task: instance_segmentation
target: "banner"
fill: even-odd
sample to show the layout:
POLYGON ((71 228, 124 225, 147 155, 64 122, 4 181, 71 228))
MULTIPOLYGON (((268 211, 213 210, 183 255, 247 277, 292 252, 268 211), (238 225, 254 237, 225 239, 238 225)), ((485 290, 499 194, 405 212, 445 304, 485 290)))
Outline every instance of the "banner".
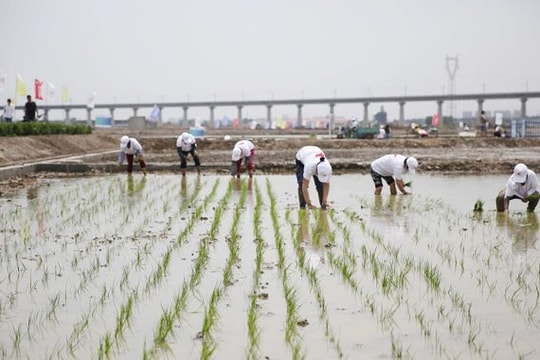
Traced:
POLYGON ((24 81, 20 75, 18 73, 16 80, 16 95, 19 96, 25 97, 27 93, 26 86, 25 82, 24 81))
POLYGON ((46 85, 46 90, 47 88, 46 95, 47 101, 51 100, 55 100, 54 99, 56 95, 56 90, 54 84, 47 82, 46 85))
POLYGON ((62 104, 68 104, 69 100, 68 95, 68 91, 66 86, 62 86, 62 104))
POLYGON ((154 105, 148 117, 148 120, 154 122, 158 122, 160 115, 160 108, 156 105, 154 105))
POLYGON ((432 117, 432 127, 436 127, 438 126, 440 121, 439 116, 438 114, 434 114, 432 117))
POLYGON ((38 100, 43 100, 42 89, 43 82, 38 79, 35 79, 34 82, 34 91, 35 95, 34 98, 38 100))
POLYGON ((5 90, 6 81, 7 77, 7 74, 3 73, 0 73, 0 92, 4 92, 5 90))
POLYGON ((92 109, 95 107, 96 93, 94 92, 92 92, 89 96, 87 104, 87 108, 92 109))

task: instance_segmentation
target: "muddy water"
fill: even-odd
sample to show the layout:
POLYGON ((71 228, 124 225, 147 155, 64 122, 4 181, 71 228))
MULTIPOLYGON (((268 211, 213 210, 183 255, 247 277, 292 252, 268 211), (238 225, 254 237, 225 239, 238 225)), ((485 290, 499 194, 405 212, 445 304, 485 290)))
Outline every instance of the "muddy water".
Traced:
POLYGON ((0 201, 0 284, 0 358, 95 358, 107 352, 111 358, 132 359, 150 355, 160 358, 199 358, 209 349, 215 349, 212 358, 292 358, 294 352, 309 359, 405 357, 414 358, 513 358, 537 355, 540 276, 539 230, 537 216, 524 214, 525 204, 512 201, 509 215, 496 215, 494 198, 508 176, 438 176, 418 174, 406 180, 413 180, 411 196, 390 196, 386 186, 381 197, 374 197, 372 179, 367 175, 334 175, 330 195, 332 211, 298 211, 295 176, 257 176, 252 180, 231 181, 228 176, 197 176, 150 175, 146 178, 136 175, 129 179, 124 175, 55 181, 0 201), (162 341, 155 341, 167 322, 167 313, 172 318, 170 330, 162 341), (472 214, 475 201, 484 201, 484 213, 472 214), (231 277, 223 278, 229 268, 231 277))

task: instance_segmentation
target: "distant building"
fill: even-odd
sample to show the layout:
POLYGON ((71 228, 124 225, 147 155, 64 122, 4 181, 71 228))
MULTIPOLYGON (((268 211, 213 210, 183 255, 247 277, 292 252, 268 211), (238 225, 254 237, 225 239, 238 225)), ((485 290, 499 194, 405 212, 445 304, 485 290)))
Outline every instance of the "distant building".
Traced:
POLYGON ((386 125, 387 123, 387 114, 384 110, 384 108, 382 105, 380 111, 376 113, 374 117, 376 122, 380 125, 386 125))

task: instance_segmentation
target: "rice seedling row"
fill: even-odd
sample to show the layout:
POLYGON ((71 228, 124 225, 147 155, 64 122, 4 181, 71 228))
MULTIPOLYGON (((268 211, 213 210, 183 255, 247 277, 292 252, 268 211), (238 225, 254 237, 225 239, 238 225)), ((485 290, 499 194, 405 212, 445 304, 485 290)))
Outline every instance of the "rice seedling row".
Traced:
POLYGON ((149 175, 145 178, 118 175, 56 182, 8 201, 0 200, 0 285, 0 359, 47 358, 250 358, 463 358, 523 358, 536 356, 536 336, 540 322, 540 257, 534 248, 520 252, 509 239, 514 233, 528 235, 527 217, 512 213, 504 220, 488 212, 462 212, 440 199, 422 195, 374 198, 369 192, 352 192, 345 176, 337 176, 331 193, 336 202, 331 211, 299 210, 291 176, 260 176, 250 179, 224 181, 220 176, 186 177, 149 175))

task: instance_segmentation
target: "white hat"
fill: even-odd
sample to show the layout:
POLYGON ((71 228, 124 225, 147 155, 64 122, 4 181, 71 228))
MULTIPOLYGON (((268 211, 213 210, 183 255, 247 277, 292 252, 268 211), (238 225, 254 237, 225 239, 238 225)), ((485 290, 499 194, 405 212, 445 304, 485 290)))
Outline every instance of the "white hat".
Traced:
POLYGON ((317 165, 317 176, 320 181, 324 183, 329 183, 332 172, 332 168, 329 162, 325 159, 326 160, 320 161, 317 165))
POLYGON ((512 176, 511 176, 510 180, 515 183, 524 183, 526 179, 528 173, 528 169, 526 165, 522 163, 518 163, 514 168, 514 171, 512 176))
POLYGON ((416 158, 412 157, 408 157, 405 161, 406 166, 407 164, 408 172, 411 174, 415 174, 415 171, 418 166, 418 162, 416 158))
POLYGON ((129 137, 124 135, 124 136, 121 137, 120 142, 120 146, 123 148, 127 146, 127 144, 130 140, 130 138, 129 137))
POLYGON ((242 150, 238 147, 234 147, 233 151, 232 152, 232 161, 237 161, 241 159, 242 155, 242 150))
POLYGON ((190 139, 190 134, 185 132, 181 135, 182 142, 183 141, 185 143, 189 143, 190 139))

